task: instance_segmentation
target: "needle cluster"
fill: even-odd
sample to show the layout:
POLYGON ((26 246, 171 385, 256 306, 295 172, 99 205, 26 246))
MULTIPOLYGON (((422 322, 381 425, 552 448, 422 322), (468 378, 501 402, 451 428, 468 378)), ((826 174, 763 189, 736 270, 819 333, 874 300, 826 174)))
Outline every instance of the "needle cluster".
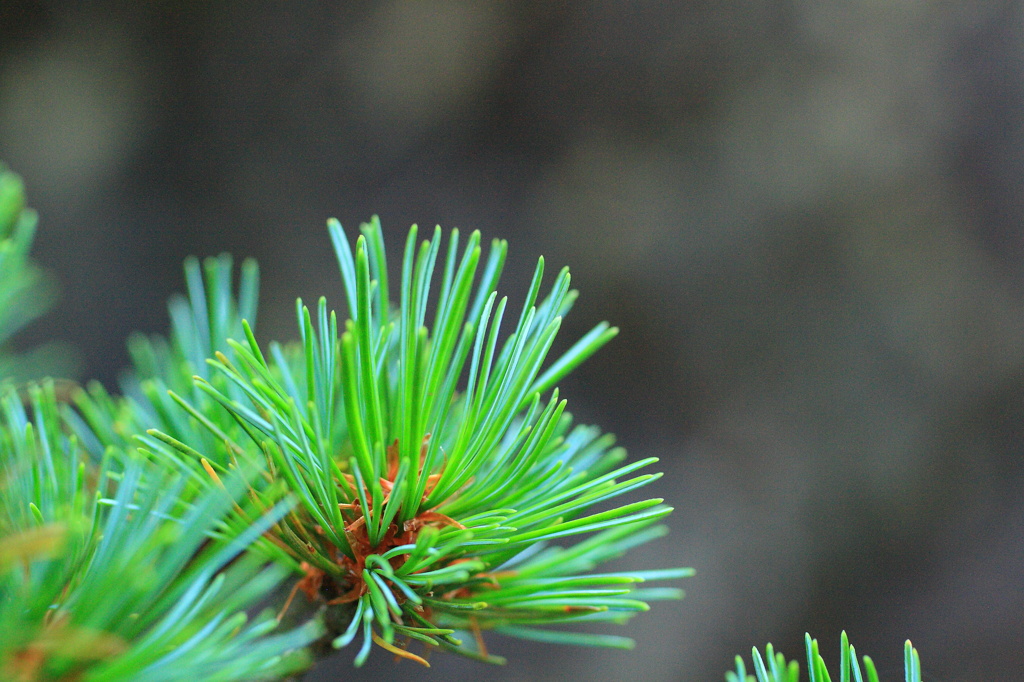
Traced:
MULTIPOLYGON (((231 294, 230 260, 208 260, 203 278, 195 261, 187 265, 191 296, 187 308, 175 315, 174 342, 135 340, 141 405, 157 419, 137 441, 148 455, 212 487, 240 465, 261 470, 248 489, 249 510, 240 507, 227 524, 235 533, 286 494, 298 500, 295 508, 262 537, 256 548, 298 573, 294 591, 336 614, 335 648, 361 640, 356 665, 366 660, 373 642, 398 655, 425 663, 426 658, 407 650, 411 641, 497 663, 484 642, 485 630, 536 640, 630 648, 629 638, 560 626, 590 623, 623 623, 653 600, 682 596, 675 588, 640 588, 641 583, 689 576, 689 569, 594 574, 594 567, 666 532, 657 522, 671 511, 657 497, 594 511, 590 508, 656 480, 659 475, 636 473, 655 459, 625 463, 625 453, 596 428, 574 426, 555 384, 617 332, 602 322, 552 363, 545 360, 562 320, 576 298, 564 269, 541 299, 544 260, 540 261, 513 329, 502 329, 509 302, 495 293, 508 247, 496 240, 483 260, 479 233, 473 233, 461 249, 459 231, 451 231, 443 259, 441 229, 419 244, 415 226, 407 240, 396 301, 391 298, 381 226, 376 220, 362 226, 354 251, 337 221, 329 225, 351 316, 342 329, 322 298, 314 311, 297 302, 299 342, 261 348, 243 311, 252 308, 255 271, 243 272, 237 297, 231 294), (178 383, 184 392, 166 386, 167 368, 206 355, 205 372, 178 383), (565 545, 564 538, 592 534, 580 544, 565 545), (435 275, 440 275, 439 294, 431 296, 435 275)), ((97 388, 79 404, 92 432, 103 442, 117 442, 114 416, 123 410, 97 388)))

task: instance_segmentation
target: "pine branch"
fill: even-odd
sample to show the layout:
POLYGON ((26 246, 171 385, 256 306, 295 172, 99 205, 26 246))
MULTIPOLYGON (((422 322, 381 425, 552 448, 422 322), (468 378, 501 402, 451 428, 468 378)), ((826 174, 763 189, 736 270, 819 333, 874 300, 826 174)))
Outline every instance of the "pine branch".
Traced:
MULTIPOLYGON (((672 511, 659 498, 614 503, 661 476, 642 472, 655 458, 629 462, 610 434, 574 424, 556 384, 618 333, 602 322, 554 361, 546 356, 577 295, 564 268, 541 296, 546 264, 541 258, 514 325, 505 324, 509 300, 496 294, 508 247, 495 239, 486 254, 476 231, 461 245, 457 229, 444 242, 440 227, 422 242, 414 225, 406 243, 397 286, 391 289, 381 226, 375 217, 352 245, 336 220, 328 224, 349 311, 343 325, 322 298, 312 310, 297 301, 298 342, 261 346, 254 335, 259 277, 255 262, 244 262, 236 285, 230 256, 184 263, 188 296, 170 300, 170 337, 135 335, 128 341, 133 365, 117 396, 95 382, 62 405, 52 381, 0 391, 0 677, 25 682, 49 680, 273 680, 301 673, 315 656, 358 643, 355 665, 364 663, 374 646, 427 665, 425 656, 436 648, 494 664, 505 661, 486 646, 485 632, 549 643, 630 649, 632 639, 592 628, 626 623, 656 600, 681 598, 681 590, 646 584, 690 576, 690 568, 597 573, 599 565, 666 534, 659 522, 672 511), (290 632, 277 626, 297 598, 318 616, 290 632), (292 588, 277 614, 248 615, 281 584, 292 588), (424 657, 408 650, 413 641, 424 646, 424 657)), ((6 342, 49 305, 53 287, 28 256, 36 222, 18 178, 0 166, 0 352, 0 380, 27 375, 31 357, 12 355, 6 342)), ((767 645, 764 658, 753 648, 753 676, 739 656, 727 682, 797 682, 800 668, 767 645)), ((859 660, 843 632, 839 680, 878 682, 871 658, 859 660)), ((832 682, 815 640, 806 637, 810 682, 832 682)), ((921 682, 919 656, 908 640, 905 650, 906 681, 921 682)))
POLYGON ((644 582, 689 576, 689 569, 615 574, 591 574, 593 567, 665 532, 656 522, 672 510, 654 498, 591 513, 590 508, 655 481, 660 474, 635 474, 655 459, 623 465, 625 453, 594 428, 574 427, 554 385, 617 333, 603 322, 555 362, 546 363, 547 353, 576 296, 563 269, 545 297, 539 297, 545 264, 541 259, 514 329, 499 345, 507 302, 495 294, 508 247, 495 240, 484 259, 478 232, 460 249, 460 234, 453 230, 443 260, 441 230, 419 244, 414 226, 407 243, 395 302, 391 296, 381 227, 376 220, 362 226, 354 251, 337 222, 329 224, 351 318, 341 326, 322 298, 313 311, 297 302, 299 342, 262 348, 256 341, 249 319, 255 312, 255 266, 248 266, 235 295, 227 257, 205 262, 203 279, 194 260, 185 265, 190 298, 172 303, 172 340, 133 338, 135 377, 125 388, 131 400, 113 399, 97 385, 78 397, 81 436, 95 453, 132 435, 147 455, 183 473, 196 489, 214 487, 234 466, 261 468, 248 491, 248 508, 238 508, 221 530, 226 537, 243 532, 254 516, 290 493, 299 503, 254 547, 258 553, 292 568, 299 577, 295 586, 333 622, 335 648, 362 641, 355 663, 365 662, 373 642, 402 656, 424 661, 405 647, 411 641, 497 663, 480 634, 487 629, 518 637, 593 646, 629 647, 630 639, 573 629, 577 624, 625 622, 652 600, 682 596, 677 589, 639 587, 644 582), (577 546, 559 547, 568 536, 595 534, 577 546), (431 325, 425 319, 431 300, 436 311, 431 325), (430 297, 439 273, 440 292, 430 297))
POLYGON ((6 397, 5 484, 20 491, 6 497, 5 546, 22 558, 4 565, 4 604, 19 610, 18 636, 0 637, 3 666, 26 679, 57 679, 71 675, 114 680, 132 670, 161 680, 168 662, 185 656, 202 679, 274 676, 303 666, 305 657, 278 655, 315 636, 316 624, 288 634, 266 636, 272 620, 241 629, 238 612, 268 592, 285 571, 327 624, 334 648, 361 641, 356 663, 364 662, 374 643, 401 656, 426 662, 406 649, 411 640, 494 663, 503 660, 487 651, 482 632, 589 646, 630 647, 626 637, 586 631, 589 624, 622 624, 654 600, 681 597, 678 589, 641 587, 641 583, 689 576, 688 569, 601 574, 594 567, 666 532, 657 522, 671 511, 655 498, 609 507, 607 502, 659 478, 639 471, 655 459, 625 464, 625 453, 597 429, 574 426, 556 387, 558 381, 617 333, 604 322, 552 363, 545 358, 576 296, 564 269, 542 298, 542 259, 511 334, 501 326, 509 302, 495 293, 508 247, 496 240, 484 259, 478 232, 462 247, 454 230, 440 268, 441 231, 419 245, 415 228, 410 232, 395 302, 391 299, 381 227, 376 221, 364 226, 354 251, 337 222, 329 226, 351 310, 343 327, 322 299, 313 313, 298 301, 299 342, 262 348, 254 338, 258 269, 248 261, 235 288, 230 257, 185 262, 188 297, 172 298, 170 338, 134 336, 129 343, 134 366, 117 397, 95 382, 74 395, 74 406, 59 405, 50 388, 34 389, 28 411, 13 391, 6 397), (92 659, 76 648, 81 631, 98 637, 92 659), (18 562, 31 566, 24 579, 45 575, 47 583, 18 582, 18 562), (69 638, 51 641, 53 621, 69 628, 69 638), (584 534, 591 537, 572 546, 564 539, 584 534), (430 292, 440 274, 440 293, 430 292))

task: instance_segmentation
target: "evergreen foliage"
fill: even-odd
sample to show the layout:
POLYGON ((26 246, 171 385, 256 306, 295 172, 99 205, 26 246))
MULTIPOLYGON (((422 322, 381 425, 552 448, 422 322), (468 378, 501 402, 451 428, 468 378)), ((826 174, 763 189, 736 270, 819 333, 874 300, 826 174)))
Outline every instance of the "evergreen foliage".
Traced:
MULTIPOLYGON (((349 317, 342 325, 322 297, 312 310, 297 301, 298 342, 259 344, 255 335, 259 274, 255 262, 245 261, 236 280, 231 257, 185 260, 187 295, 171 298, 169 337, 135 335, 128 341, 132 364, 116 394, 95 382, 63 399, 52 380, 24 383, 36 369, 32 355, 11 353, 9 338, 47 308, 53 285, 27 257, 37 219, 26 207, 21 180, 0 166, 0 678, 22 682, 69 681, 277 680, 308 667, 313 645, 356 646, 355 665, 365 662, 375 643, 393 654, 428 665, 426 655, 437 648, 494 664, 504 662, 484 641, 487 632, 543 642, 630 649, 634 642, 603 627, 623 624, 654 601, 682 597, 680 589, 647 584, 692 575, 684 568, 599 573, 599 565, 667 533, 660 521, 672 511, 657 498, 616 502, 661 476, 642 472, 655 458, 629 462, 610 434, 574 423, 556 384, 618 332, 602 322, 552 362, 547 357, 563 319, 577 298, 564 268, 542 296, 545 264, 541 258, 517 316, 497 293, 508 245, 495 239, 485 253, 479 233, 435 232, 420 242, 415 225, 408 234, 397 283, 391 284, 379 220, 362 225, 354 246, 336 220, 328 223, 349 317), (287 631, 278 624, 292 607, 306 623, 287 631), (273 594, 283 597, 273 610, 251 617, 273 594)), ((765 661, 755 647, 753 676, 738 656, 729 682, 797 682, 800 667, 767 647, 765 661)), ((878 682, 869 657, 861 665, 843 633, 840 681, 878 682)), ((811 682, 831 682, 814 639, 806 638, 811 682)), ((907 643, 907 682, 921 682, 917 652, 907 643)))
MULTIPOLYGON (((329 224, 351 318, 341 326, 322 298, 312 312, 298 301, 299 342, 260 347, 254 336, 259 269, 247 260, 236 283, 230 257, 185 261, 188 296, 172 298, 170 337, 135 335, 128 341, 133 364, 116 395, 94 382, 63 403, 51 383, 5 388, 2 400, 2 485, 0 672, 19 680, 271 679, 301 669, 310 659, 300 648, 321 636, 338 648, 357 642, 356 664, 365 661, 374 644, 425 664, 427 659, 407 650, 411 641, 491 662, 504 661, 486 648, 483 632, 586 646, 631 647, 629 638, 591 630, 590 625, 622 624, 654 600, 681 597, 680 590, 640 584, 689 576, 689 569, 599 573, 596 566, 666 532, 657 522, 672 510, 656 498, 615 506, 608 502, 659 478, 639 471, 656 460, 628 463, 612 437, 592 427, 574 426, 555 385, 617 333, 603 322, 552 363, 546 359, 562 320, 576 298, 564 269, 542 297, 542 259, 514 327, 503 327, 509 302, 496 294, 508 247, 496 239, 484 257, 478 232, 461 245, 459 231, 451 231, 443 257, 441 229, 420 244, 411 229, 393 300, 380 225, 374 218, 352 247, 338 223, 329 224), (280 635, 275 627, 299 591, 315 616, 306 626, 280 635), (287 576, 291 592, 277 616, 246 617, 287 576)), ((5 232, 24 266, 0 271, 0 283, 36 315, 43 310, 42 281, 25 261, 35 215, 26 213, 18 179, 5 175, 5 232)), ((10 333, 21 326, 12 314, 10 333)))
POLYGON ((225 568, 255 538, 289 510, 284 502, 229 541, 220 537, 216 527, 243 488, 238 476, 229 481, 228 491, 191 492, 180 475, 112 449, 95 465, 62 427, 52 383, 30 389, 30 417, 17 391, 5 392, 0 419, 3 493, 0 515, 0 666, 3 679, 20 680, 227 680, 273 679, 308 665, 303 653, 288 654, 320 634, 316 625, 283 635, 267 635, 277 623, 269 613, 251 623, 245 612, 284 578, 282 570, 246 556, 225 568))
POLYGON ((335 647, 362 640, 355 663, 362 664, 374 642, 403 656, 426 662, 404 648, 410 640, 493 662, 503 660, 487 651, 481 632, 490 629, 516 637, 597 646, 630 647, 628 637, 547 627, 590 622, 623 623, 653 600, 682 596, 672 588, 636 588, 642 582, 689 576, 689 569, 605 574, 592 573, 594 566, 666 531, 655 523, 671 511, 654 498, 586 515, 587 508, 656 480, 658 474, 631 475, 654 459, 623 465, 625 453, 595 428, 574 427, 554 384, 617 332, 602 323, 544 370, 545 356, 576 295, 563 269, 548 295, 538 303, 544 266, 541 259, 515 328, 501 345, 499 329, 508 303, 494 292, 505 260, 506 243, 494 241, 483 263, 478 232, 460 249, 458 230, 451 233, 441 269, 433 325, 425 325, 431 286, 441 248, 441 230, 418 246, 415 226, 407 242, 397 306, 391 301, 381 227, 376 220, 365 225, 353 251, 339 223, 330 224, 351 318, 343 332, 322 298, 313 314, 298 301, 299 342, 262 349, 252 331, 257 273, 254 265, 246 264, 235 296, 228 257, 185 264, 190 297, 172 302, 172 340, 134 338, 131 345, 136 370, 125 386, 129 399, 116 400, 94 385, 78 401, 94 451, 124 442, 124 433, 142 433, 136 440, 153 459, 183 472, 197 486, 213 487, 237 465, 263 469, 248 491, 253 510, 239 509, 229 523, 237 533, 289 491, 300 503, 256 544, 263 555, 293 568, 301 576, 295 588, 333 613, 335 647), (584 533, 599 533, 574 547, 563 547, 552 541, 584 533))
MULTIPOLYGON (((725 673, 726 682, 799 682, 799 663, 795 660, 787 662, 783 654, 774 650, 770 643, 766 646, 764 659, 756 647, 752 648, 754 675, 747 674, 744 659, 738 655, 735 660, 736 670, 725 673)), ((863 656, 863 669, 858 661, 856 651, 844 631, 841 635, 840 662, 838 680, 842 682, 879 682, 879 677, 871 657, 863 656)), ((819 651, 818 641, 805 634, 805 644, 810 682, 831 682, 832 678, 819 651)), ((904 646, 905 682, 922 682, 921 666, 918 652, 908 639, 904 646)))

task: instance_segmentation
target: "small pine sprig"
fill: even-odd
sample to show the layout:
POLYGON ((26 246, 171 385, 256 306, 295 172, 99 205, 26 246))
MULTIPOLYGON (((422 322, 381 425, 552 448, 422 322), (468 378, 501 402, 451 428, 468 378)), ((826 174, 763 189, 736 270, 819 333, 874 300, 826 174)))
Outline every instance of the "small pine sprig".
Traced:
MULTIPOLYGON (((741 656, 736 656, 736 671, 728 671, 725 676, 726 682, 798 682, 800 669, 797 660, 787 662, 783 654, 774 650, 770 642, 765 649, 764 659, 756 647, 752 648, 754 675, 747 674, 745 662, 741 656)), ((870 657, 863 656, 863 673, 854 647, 850 644, 845 631, 841 634, 839 682, 880 682, 874 663, 870 657)), ((831 682, 832 678, 819 651, 818 641, 805 634, 805 644, 810 682, 831 682)), ((921 667, 919 654, 908 639, 904 646, 905 682, 921 682, 921 667)))
POLYGON ((167 682, 184 679, 238 681, 275 679, 306 667, 310 661, 302 648, 322 634, 315 624, 278 635, 272 613, 250 620, 246 613, 283 579, 283 570, 239 553, 291 508, 285 500, 231 540, 220 539, 216 529, 244 488, 240 475, 226 481, 225 489, 192 493, 181 475, 111 448, 97 465, 87 456, 60 417, 53 383, 26 388, 28 410, 23 396, 11 388, 0 394, 0 679, 27 682, 78 680, 85 682, 167 682))
MULTIPOLYGON (((634 474, 655 458, 624 464, 625 452, 595 428, 574 427, 555 386, 557 382, 617 333, 602 322, 545 369, 545 359, 564 316, 577 298, 563 269, 546 297, 538 302, 544 270, 541 258, 514 330, 499 344, 508 300, 495 294, 508 246, 496 239, 484 261, 478 232, 460 249, 458 231, 452 231, 442 265, 432 325, 426 319, 442 243, 441 229, 418 245, 415 225, 406 242, 396 305, 392 300, 380 223, 363 224, 354 251, 337 221, 329 223, 351 317, 341 329, 322 298, 314 312, 297 302, 300 343, 262 350, 247 322, 241 322, 243 336, 209 362, 215 372, 195 377, 202 401, 214 400, 224 409, 216 417, 192 395, 170 394, 193 421, 172 431, 152 428, 142 440, 148 453, 214 483, 234 466, 263 466, 248 495, 256 507, 269 507, 285 490, 299 498, 297 509, 280 520, 258 544, 269 555, 298 569, 303 576, 293 589, 342 615, 332 644, 341 648, 363 636, 356 663, 365 661, 374 642, 400 656, 427 663, 406 649, 411 640, 495 663, 480 634, 489 629, 521 638, 583 645, 630 647, 628 638, 548 627, 580 623, 623 623, 653 600, 682 596, 675 588, 638 588, 639 583, 690 576, 690 569, 593 574, 595 566, 665 532, 656 522, 672 510, 653 498, 594 512, 590 508, 655 481, 660 474, 634 474), (576 545, 560 546, 566 537, 597 533, 576 545), (189 431, 208 430, 202 438, 189 431)), ((210 306, 199 312, 193 295, 193 318, 213 319, 210 306)), ((229 525, 238 533, 247 523, 240 514, 229 525)))

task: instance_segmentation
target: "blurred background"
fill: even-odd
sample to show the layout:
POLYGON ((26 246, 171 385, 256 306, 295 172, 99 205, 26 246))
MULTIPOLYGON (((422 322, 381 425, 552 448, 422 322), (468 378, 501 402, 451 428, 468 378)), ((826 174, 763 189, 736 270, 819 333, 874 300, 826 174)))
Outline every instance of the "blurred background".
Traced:
POLYGON ((666 474, 650 491, 676 507, 667 541, 621 560, 618 567, 694 566, 684 602, 659 604, 632 623, 638 647, 633 653, 557 648, 489 636, 490 648, 512 661, 501 670, 438 654, 429 672, 377 652, 363 671, 352 671, 350 650, 322 663, 307 679, 721 680, 734 655, 769 641, 801 658, 805 629, 835 653, 842 628, 888 679, 902 678, 902 641, 909 636, 922 653, 926 681, 1014 679, 1024 670, 1024 59, 1024 9, 1016 2, 853 1, 471 2, 58 2, 2 0, 0 4, 0 158, 21 174, 42 217, 35 254, 60 279, 61 304, 22 340, 61 339, 82 350, 83 376, 112 384, 127 361, 124 340, 131 330, 163 331, 167 296, 181 287, 181 261, 187 254, 253 256, 262 264, 261 340, 294 338, 293 299, 343 301, 324 221, 335 215, 352 234, 371 214, 380 213, 391 248, 401 245, 409 225, 455 227, 510 241, 510 259, 502 290, 518 301, 540 253, 554 269, 569 264, 582 297, 563 329, 562 348, 603 318, 621 327, 621 336, 562 385, 577 418, 615 432, 634 458, 657 455, 666 474))

